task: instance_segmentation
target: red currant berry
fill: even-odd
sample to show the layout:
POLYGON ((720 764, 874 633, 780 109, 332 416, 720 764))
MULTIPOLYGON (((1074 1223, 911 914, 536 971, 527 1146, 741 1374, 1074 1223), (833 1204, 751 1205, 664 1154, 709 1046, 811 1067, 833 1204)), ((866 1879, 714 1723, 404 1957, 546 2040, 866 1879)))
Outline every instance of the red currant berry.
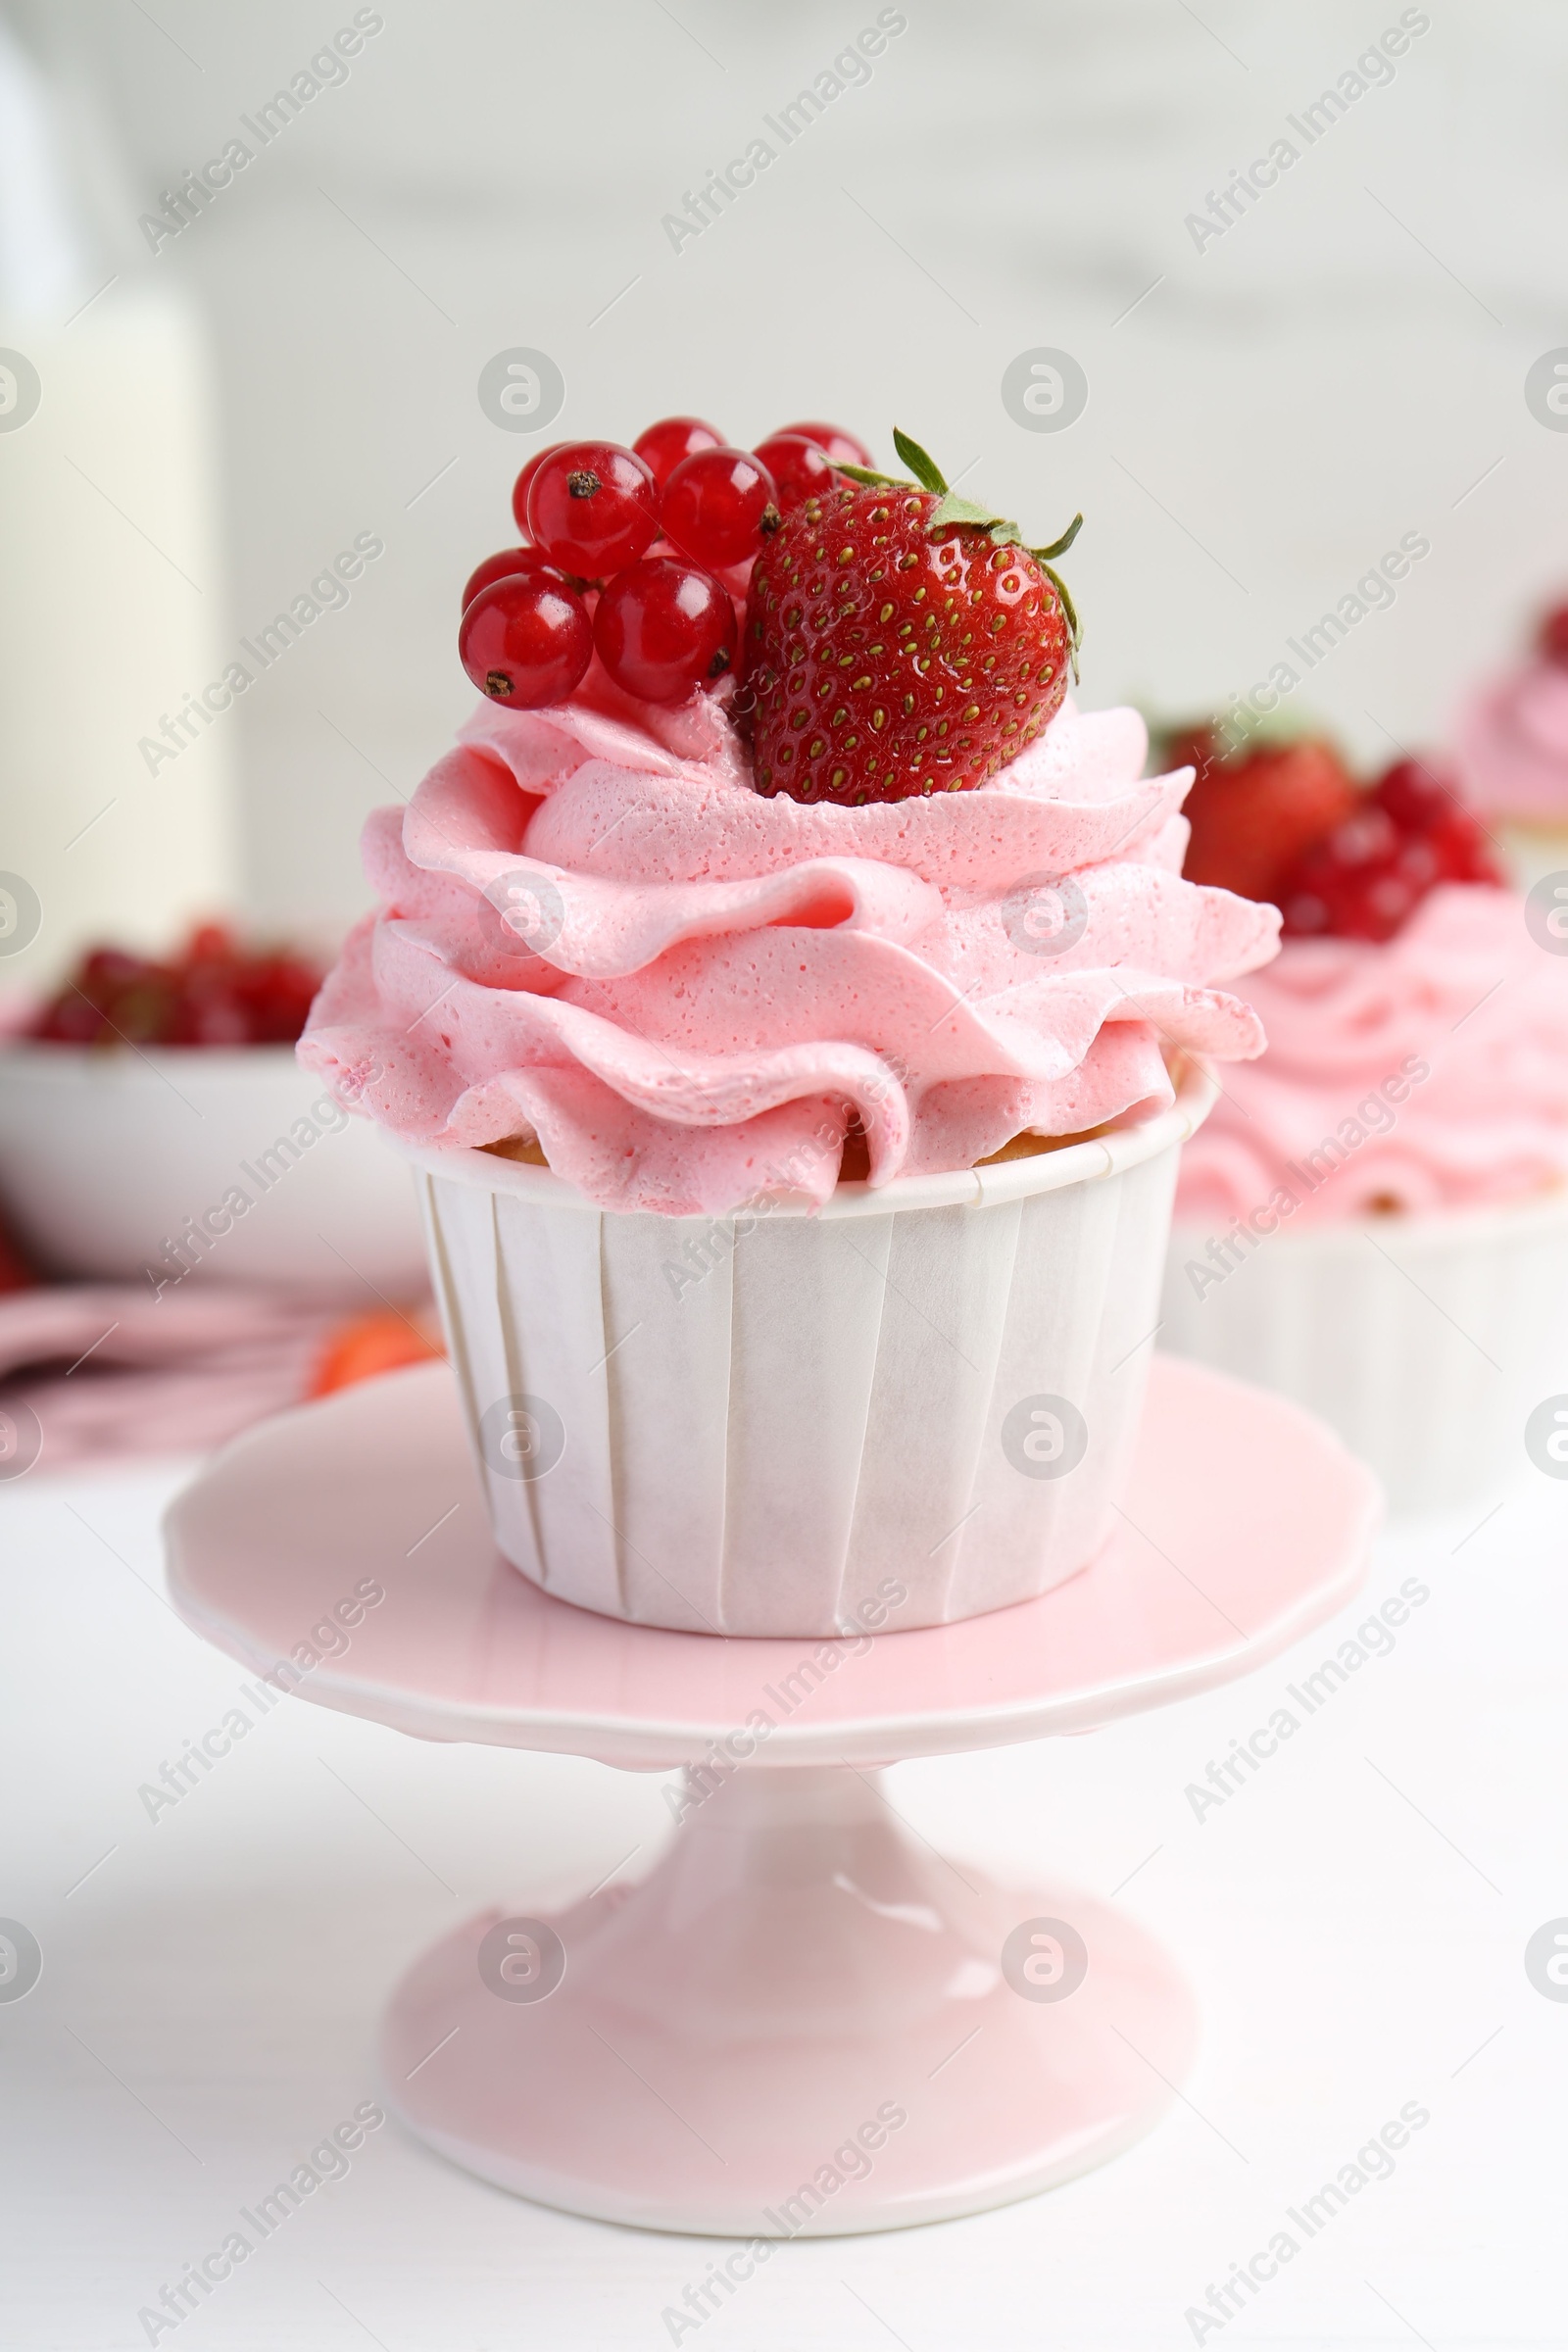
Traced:
POLYGON ((534 549, 523 547, 504 550, 484 560, 469 576, 463 590, 461 610, 465 611, 482 589, 505 577, 519 576, 560 582, 563 575, 534 549))
POLYGON ((634 451, 650 467, 662 490, 675 467, 683 459, 701 450, 724 446, 723 436, 714 428, 697 417, 677 416, 660 420, 646 429, 633 444, 634 451))
POLYGON ((1282 930, 1286 937, 1307 937, 1325 934, 1329 928, 1330 910, 1324 899, 1313 890, 1301 888, 1282 892, 1282 930))
POLYGON ((662 559, 635 564, 611 579, 600 600, 594 621, 594 642, 607 673, 627 693, 643 701, 663 704, 684 701, 698 685, 720 678, 733 663, 737 636, 733 602, 723 586, 707 572, 683 562, 662 559))
POLYGON ((833 424, 817 421, 791 423, 777 429, 775 437, 782 435, 798 436, 815 444, 835 463, 848 463, 869 467, 871 464, 870 454, 858 440, 833 424))
POLYGON ((1481 826, 1466 808, 1453 806, 1434 825, 1426 838, 1436 858, 1439 878, 1451 881, 1501 886, 1504 878, 1481 826))
POLYGON ((1395 937, 1431 883, 1401 870, 1402 858, 1394 870, 1381 869, 1369 876, 1354 910, 1355 930, 1350 934, 1383 942, 1395 937))
POLYGON ((773 481, 767 469, 752 455, 729 447, 694 453, 675 468, 665 486, 661 508, 661 526, 665 536, 687 556, 707 566, 719 570, 756 557, 781 521, 773 481))
POLYGON ((481 691, 510 708, 526 709, 562 702, 574 690, 588 668, 593 649, 592 627, 582 600, 564 582, 508 576, 481 590, 464 613, 459 632, 459 654, 467 675, 481 691))
POLYGON ((1456 796, 1438 770, 1408 758, 1393 763, 1374 788, 1372 801, 1386 811, 1401 834, 1423 835, 1455 806, 1456 796))
POLYGON ((1558 666, 1568 666, 1568 605, 1559 605, 1548 612, 1542 621, 1538 635, 1538 651, 1546 661, 1558 666))
POLYGON ((513 514, 519 533, 526 537, 528 531, 527 503, 534 477, 546 460, 568 444, 557 443, 548 445, 534 454, 521 468, 514 482, 512 495, 513 514))
POLYGON ((799 433, 779 433, 760 443, 754 454, 773 477, 778 506, 787 513, 808 496, 825 494, 833 485, 833 466, 821 447, 799 433))
POLYGON ((1406 839, 1394 861, 1394 871, 1404 881, 1411 885, 1417 898, 1424 896, 1443 875, 1438 846, 1431 834, 1406 839))
POLYGON ((1329 836, 1321 851, 1330 869, 1343 870, 1380 865, 1393 858, 1400 845, 1398 833, 1391 817, 1374 803, 1366 802, 1329 836))
POLYGON ((650 467, 630 450, 610 443, 580 442, 564 446, 542 459, 528 495, 529 535, 551 561, 572 574, 602 579, 636 562, 659 532, 658 490, 650 467))

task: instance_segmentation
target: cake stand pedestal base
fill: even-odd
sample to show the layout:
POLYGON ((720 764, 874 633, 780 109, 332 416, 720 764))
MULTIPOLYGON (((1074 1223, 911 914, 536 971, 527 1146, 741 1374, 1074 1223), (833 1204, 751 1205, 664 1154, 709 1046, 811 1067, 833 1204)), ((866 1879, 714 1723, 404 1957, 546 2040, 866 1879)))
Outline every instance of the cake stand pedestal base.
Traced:
POLYGON ((396 1989, 381 2039, 386 2094, 406 2124, 465 2169, 544 2203, 613 2222, 746 2237, 833 2234, 955 2218, 1040 2190, 1101 2163, 1149 2130, 1171 2099, 1196 2048, 1197 2013, 1182 1979, 1152 1938, 1102 1902, 1058 1888, 1010 1891, 937 1854, 903 1827, 872 1771, 805 1767, 738 1772, 706 1795, 688 1779, 683 1823, 672 1847, 647 1878, 540 1920, 480 1916, 421 1956, 396 1989))

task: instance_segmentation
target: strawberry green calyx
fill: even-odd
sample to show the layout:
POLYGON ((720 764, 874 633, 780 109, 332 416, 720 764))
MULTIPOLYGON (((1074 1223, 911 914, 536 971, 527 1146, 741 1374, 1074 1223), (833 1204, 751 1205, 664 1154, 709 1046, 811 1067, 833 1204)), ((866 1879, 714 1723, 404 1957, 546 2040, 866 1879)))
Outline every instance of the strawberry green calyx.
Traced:
POLYGON ((949 489, 945 478, 927 452, 899 428, 894 427, 894 443, 897 454, 924 488, 943 495, 949 489))
POLYGON ((939 499, 924 527, 931 536, 942 535, 956 527, 984 530, 996 546, 1017 545, 1034 560, 1058 595, 1070 633, 1073 679, 1077 682, 1081 625, 1069 592, 1052 563, 1070 549, 1084 523, 1081 512, 1054 542, 1042 547, 1029 547, 1017 523, 952 489, 930 454, 898 427, 893 436, 897 454, 908 469, 908 476, 900 477, 842 462, 834 469, 865 487, 922 488, 939 499))

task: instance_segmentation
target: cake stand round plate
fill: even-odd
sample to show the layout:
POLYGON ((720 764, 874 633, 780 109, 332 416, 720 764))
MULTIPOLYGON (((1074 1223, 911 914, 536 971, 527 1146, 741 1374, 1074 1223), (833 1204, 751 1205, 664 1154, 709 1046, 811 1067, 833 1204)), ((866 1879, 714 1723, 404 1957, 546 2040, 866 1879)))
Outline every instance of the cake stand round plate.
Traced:
POLYGON ((873 2230, 976 2212, 1072 2178, 1140 2137, 1173 2097, 1196 2049, 1196 2009, 1178 1971, 1141 1928, 1096 1898, 1047 1884, 1008 1888, 938 1855, 905 1825, 881 1787, 881 1764, 1092 1728, 1248 1674, 1337 1609, 1360 1583, 1379 1506, 1374 1481, 1327 1430, 1289 1403, 1188 1363, 1155 1359, 1137 1464, 1113 1537, 1093 1566, 1044 1598, 953 1626, 855 1640, 732 1640, 625 1625, 541 1593, 494 1551, 449 1371, 430 1365, 384 1378, 264 1424, 220 1454, 172 1505, 168 1522, 171 1595, 193 1628, 281 1689, 425 1737, 580 1753, 632 1769, 688 1768, 676 1837, 649 1875, 545 1916, 484 1914, 422 1954, 396 1989, 382 2034, 389 2102, 431 2145, 477 2174, 541 2201, 603 2219, 756 2240, 718 2263, 698 2304, 714 2311, 783 2237, 873 2230))

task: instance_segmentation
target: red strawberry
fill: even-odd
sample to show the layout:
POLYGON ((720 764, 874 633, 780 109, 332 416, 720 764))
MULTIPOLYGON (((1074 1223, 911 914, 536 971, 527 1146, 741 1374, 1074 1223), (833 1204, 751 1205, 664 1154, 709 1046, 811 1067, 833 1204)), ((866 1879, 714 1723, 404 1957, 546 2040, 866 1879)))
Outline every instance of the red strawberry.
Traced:
POLYGON ((1183 869, 1189 879, 1261 901, 1276 901, 1282 877, 1303 852, 1328 835, 1359 806, 1359 796, 1338 753, 1327 742, 1305 738, 1291 743, 1261 745, 1228 758, 1221 756, 1208 730, 1190 729, 1168 740, 1162 757, 1169 765, 1193 763, 1199 772, 1184 807, 1193 831, 1183 869))
POLYGON ((749 589, 746 644, 758 790, 848 805, 972 788, 989 778, 1043 729, 1063 699, 1077 630, 1071 603, 1048 561, 1072 543, 1079 521, 1053 547, 1030 551, 1015 526, 953 492, 919 446, 896 432, 896 447, 923 489, 840 463, 853 481, 797 504, 758 557, 749 589))

